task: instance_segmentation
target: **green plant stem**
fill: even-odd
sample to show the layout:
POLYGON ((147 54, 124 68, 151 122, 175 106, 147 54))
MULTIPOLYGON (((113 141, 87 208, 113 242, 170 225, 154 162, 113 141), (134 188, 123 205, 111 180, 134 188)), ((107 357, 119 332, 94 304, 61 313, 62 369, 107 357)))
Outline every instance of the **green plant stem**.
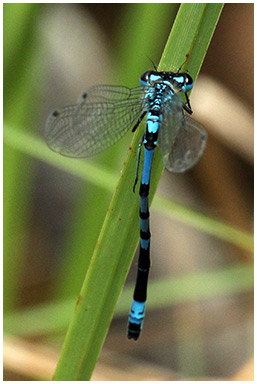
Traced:
MULTIPOLYGON (((131 86, 137 86, 139 74, 145 71, 150 62, 146 55, 151 55, 157 63, 169 32, 170 24, 170 14, 175 14, 174 7, 177 11, 178 4, 149 3, 135 4, 131 3, 126 6, 119 20, 120 26, 115 37, 117 40, 112 67, 113 71, 109 80, 111 84, 121 84, 131 86), (152 27, 153 22, 158 33, 157 35, 152 27), (130 29, 128 34, 128 24, 130 29), (137 54, 141 51, 141 55, 137 54)), ((113 186, 117 184, 117 179, 110 189, 110 193, 106 193, 106 189, 104 183, 96 188, 94 184, 82 184, 75 202, 72 214, 60 259, 58 275, 53 284, 52 291, 56 297, 64 297, 78 295, 91 259, 97 239, 99 235, 113 191, 113 186)), ((95 158, 94 163, 102 164, 110 168, 120 169, 120 154, 126 152, 129 145, 129 135, 123 140, 95 158)))
MULTIPOLYGON (((117 300, 123 285, 136 248, 139 236, 138 209, 138 199, 128 186, 134 172, 136 160, 137 145, 143 129, 139 129, 134 138, 122 170, 120 179, 113 197, 84 282, 81 291, 72 320, 69 327, 55 374, 54 380, 76 380, 89 380, 95 365, 109 327, 117 300)), ((188 53, 188 43, 190 48, 190 55, 194 50, 194 44, 199 41, 200 36, 198 34, 202 24, 206 22, 205 17, 207 9, 211 7, 216 16, 215 20, 209 16, 208 23, 211 27, 207 36, 201 46, 205 45, 205 50, 202 50, 201 61, 207 48, 222 8, 221 4, 205 4, 203 8, 200 4, 185 4, 180 14, 180 10, 175 21, 179 25, 186 26, 187 33, 183 33, 183 37, 176 35, 180 43, 180 50, 177 56, 179 56, 174 62, 186 57, 188 53)), ((160 157, 156 156, 152 172, 154 183, 152 195, 155 190, 163 168, 160 164, 160 157)), ((160 62, 160 68, 169 68, 171 62, 168 58, 167 49, 171 50, 169 41, 165 50, 165 55, 160 62)), ((172 33, 169 40, 173 39, 172 33)), ((177 53, 172 51, 173 56, 177 53)))

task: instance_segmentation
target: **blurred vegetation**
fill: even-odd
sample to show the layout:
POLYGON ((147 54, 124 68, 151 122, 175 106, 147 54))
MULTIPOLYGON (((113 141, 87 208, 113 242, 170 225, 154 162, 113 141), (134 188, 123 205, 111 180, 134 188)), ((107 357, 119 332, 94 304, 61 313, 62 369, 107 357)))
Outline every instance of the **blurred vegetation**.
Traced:
MULTIPOLYGON (((39 111, 43 80, 40 60, 42 52, 36 43, 35 34, 35 22, 40 10, 40 5, 34 4, 4 4, 4 123, 10 124, 25 132, 33 132, 33 126, 39 111)), ((25 264, 26 233, 29 222, 30 209, 29 204, 31 189, 33 182, 33 171, 34 165, 24 154, 4 145, 4 193, 3 197, 4 223, 4 307, 10 309, 19 304, 19 299, 18 295, 21 275, 25 264)))

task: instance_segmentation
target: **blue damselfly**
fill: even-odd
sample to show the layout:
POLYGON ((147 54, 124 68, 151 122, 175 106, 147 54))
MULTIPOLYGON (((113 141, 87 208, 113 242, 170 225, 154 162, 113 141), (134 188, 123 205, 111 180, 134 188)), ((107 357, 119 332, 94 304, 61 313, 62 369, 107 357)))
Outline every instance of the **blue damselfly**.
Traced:
POLYGON ((132 126, 132 133, 136 130, 139 124, 147 114, 146 129, 139 144, 134 191, 138 179, 139 163, 142 145, 144 143, 144 158, 142 176, 139 193, 140 199, 140 247, 137 277, 132 306, 129 317, 128 330, 128 338, 137 340, 141 331, 144 317, 147 289, 147 284, 150 266, 150 239, 148 199, 150 183, 150 177, 153 157, 157 142, 160 148, 164 164, 169 171, 177 173, 183 172, 191 168, 196 164, 203 153, 206 144, 207 134, 203 127, 184 113, 192 114, 188 93, 193 88, 193 80, 188 73, 159 72, 155 71, 145 71, 140 78, 140 87, 132 89, 121 86, 111 86, 101 85, 92 87, 82 94, 78 102, 74 105, 63 107, 52 112, 46 121, 45 135, 47 143, 52 150, 69 157, 76 158, 83 158, 95 155, 116 143, 132 126), (178 93, 185 93, 186 103, 179 97, 178 93))

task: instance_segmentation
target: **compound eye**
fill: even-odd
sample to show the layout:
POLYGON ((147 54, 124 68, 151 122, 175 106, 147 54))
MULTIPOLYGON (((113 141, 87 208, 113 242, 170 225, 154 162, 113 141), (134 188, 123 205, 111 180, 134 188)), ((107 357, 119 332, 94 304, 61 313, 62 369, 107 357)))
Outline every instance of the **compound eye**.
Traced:
POLYGON ((187 73, 185 73, 184 75, 183 73, 184 79, 184 84, 181 89, 182 92, 189 92, 193 87, 193 80, 191 76, 187 73))
POLYGON ((187 86, 192 86, 193 85, 193 81, 192 77, 188 74, 185 74, 185 82, 187 86))
POLYGON ((153 73, 153 71, 149 71, 151 70, 145 72, 141 75, 140 79, 140 83, 143 85, 145 85, 149 83, 151 74, 153 73))

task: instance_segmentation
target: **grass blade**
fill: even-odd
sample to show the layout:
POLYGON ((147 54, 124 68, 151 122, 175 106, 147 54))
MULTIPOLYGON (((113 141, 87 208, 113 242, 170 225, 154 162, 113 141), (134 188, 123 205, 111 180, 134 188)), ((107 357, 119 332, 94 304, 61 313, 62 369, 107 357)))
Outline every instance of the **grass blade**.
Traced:
MULTIPOLYGON (((129 267, 137 245, 139 234, 138 211, 138 199, 128 187, 133 179, 135 170, 137 143, 142 132, 142 128, 135 136, 127 158, 124 164, 120 179, 115 192, 93 255, 87 275, 82 288, 57 367, 54 379, 58 381, 63 380, 89 380, 105 338, 114 310, 118 298, 126 277, 129 267)), ((209 31, 208 36, 204 39, 205 49, 207 48, 223 5, 217 4, 205 4, 202 8, 201 4, 184 4, 176 19, 175 27, 188 25, 182 37, 177 34, 176 38, 179 39, 180 50, 174 52, 168 41, 165 52, 160 64, 160 68, 173 69, 169 66, 187 56, 189 47, 192 56, 195 48, 200 53, 199 47, 194 45, 200 36, 195 33, 200 30, 208 7, 219 8, 215 20, 208 18, 209 31), (190 20, 188 14, 198 16, 190 20)), ((152 177, 154 181, 154 190, 155 190, 163 168, 159 157, 156 157, 152 177)), ((198 71, 203 58, 205 50, 202 50, 198 71)), ((173 40, 173 33, 168 40, 173 40)))

